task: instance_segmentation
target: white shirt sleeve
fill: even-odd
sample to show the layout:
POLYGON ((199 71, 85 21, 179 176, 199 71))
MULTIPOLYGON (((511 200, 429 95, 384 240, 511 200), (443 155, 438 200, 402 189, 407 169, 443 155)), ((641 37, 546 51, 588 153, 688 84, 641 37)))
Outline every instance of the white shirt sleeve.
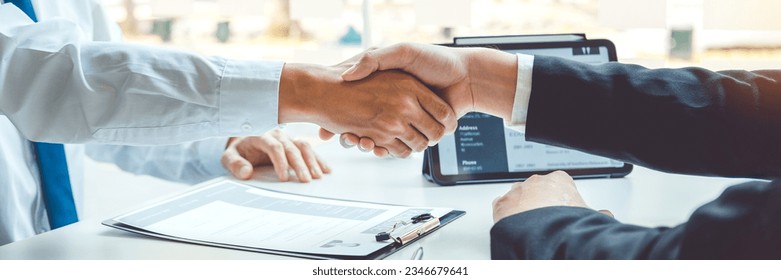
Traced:
POLYGON ((221 165, 221 156, 227 144, 227 138, 214 138, 210 139, 173 145, 145 146, 112 145, 98 144, 86 144, 86 153, 91 159, 115 164, 125 171, 137 174, 148 175, 168 180, 190 184, 194 184, 228 174, 227 170, 221 165))
POLYGON ((278 91, 283 62, 242 61, 200 56, 196 54, 156 47, 109 42, 94 42, 82 34, 78 25, 62 18, 45 20, 35 23, 13 5, 0 5, 0 18, 4 20, 0 28, 0 114, 5 114, 26 138, 36 141, 73 143, 90 142, 102 142, 136 144, 165 144, 218 136, 260 135, 278 124, 278 91))
POLYGON ((529 102, 531 91, 531 87, 533 67, 534 56, 523 54, 517 54, 518 62, 516 89, 512 112, 511 120, 506 121, 506 125, 511 127, 525 125, 527 117, 529 102))

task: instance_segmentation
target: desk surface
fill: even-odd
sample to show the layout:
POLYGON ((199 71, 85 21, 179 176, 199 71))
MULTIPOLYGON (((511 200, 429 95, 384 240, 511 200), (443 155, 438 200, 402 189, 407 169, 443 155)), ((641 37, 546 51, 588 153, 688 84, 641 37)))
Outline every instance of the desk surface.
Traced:
MULTIPOLYGON (((489 232, 492 225, 491 202, 508 190, 511 184, 507 183, 441 187, 427 181, 421 175, 422 154, 416 154, 407 159, 379 159, 355 150, 344 150, 334 140, 317 146, 317 150, 334 170, 332 174, 308 184, 277 182, 271 168, 259 170, 251 183, 276 190, 318 196, 407 205, 451 207, 467 211, 466 215, 413 245, 389 257, 389 259, 408 259, 419 245, 424 247, 424 259, 490 259, 489 232)), ((144 176, 125 175, 117 176, 110 172, 109 178, 102 178, 102 172, 114 168, 103 164, 88 162, 87 180, 86 217, 78 223, 27 239, 0 247, 0 259, 283 259, 287 257, 161 240, 133 234, 103 226, 100 222, 138 207, 188 190, 189 186, 162 181, 144 176)), ((623 222, 646 226, 672 226, 685 221, 694 209, 718 196, 726 187, 745 180, 676 175, 637 167, 630 175, 621 179, 585 179, 576 181, 578 187, 588 205, 596 209, 609 209, 623 222)))

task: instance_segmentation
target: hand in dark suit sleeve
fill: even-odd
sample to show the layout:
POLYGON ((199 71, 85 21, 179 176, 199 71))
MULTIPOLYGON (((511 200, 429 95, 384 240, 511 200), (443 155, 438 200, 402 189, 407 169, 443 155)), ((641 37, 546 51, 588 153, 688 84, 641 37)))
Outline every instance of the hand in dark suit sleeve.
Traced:
POLYGON ((553 57, 535 56, 526 130, 527 140, 576 149, 669 172, 737 177, 776 178, 781 174, 781 105, 781 71, 734 71, 714 72, 699 68, 667 69, 647 69, 639 66, 614 63, 591 65, 553 57))
POLYGON ((781 216, 781 182, 750 182, 728 188, 718 199, 699 208, 690 218, 688 222, 674 228, 647 228, 623 224, 612 218, 587 208, 558 206, 541 208, 509 216, 496 223, 491 231, 491 254, 493 259, 669 259, 673 258, 692 259, 777 259, 781 257, 781 225, 776 218, 781 216))

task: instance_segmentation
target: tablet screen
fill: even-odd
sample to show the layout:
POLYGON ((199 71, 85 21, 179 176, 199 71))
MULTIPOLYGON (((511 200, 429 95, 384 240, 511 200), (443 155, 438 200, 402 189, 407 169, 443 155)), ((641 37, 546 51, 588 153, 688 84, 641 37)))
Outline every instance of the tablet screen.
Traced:
MULTIPOLYGON (((620 161, 563 148, 525 141, 523 127, 514 129, 506 128, 502 119, 482 113, 470 113, 459 119, 458 128, 454 134, 443 137, 432 153, 434 164, 432 171, 436 181, 441 184, 517 180, 539 173, 556 170, 564 170, 575 176, 583 177, 594 176, 605 177, 623 172, 624 176, 632 167, 620 161)), ((519 44, 489 45, 507 52, 564 57, 586 63, 603 63, 616 60, 614 46, 607 40, 593 40, 592 41, 539 44, 519 44)))
POLYGON ((568 149, 526 141, 523 131, 506 128, 502 119, 482 113, 470 113, 460 119, 458 129, 454 134, 443 137, 438 146, 440 163, 440 171, 442 175, 453 175, 479 173, 529 172, 547 170, 588 169, 599 168, 614 168, 624 166, 623 162, 568 149))

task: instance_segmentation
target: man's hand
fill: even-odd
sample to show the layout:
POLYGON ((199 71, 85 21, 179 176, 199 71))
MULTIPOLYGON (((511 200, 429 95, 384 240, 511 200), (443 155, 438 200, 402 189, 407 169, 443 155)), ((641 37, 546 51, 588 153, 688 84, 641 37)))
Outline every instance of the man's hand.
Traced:
POLYGON ((415 78, 397 71, 385 71, 373 74, 359 81, 346 83, 339 75, 350 66, 346 64, 328 67, 300 64, 287 64, 283 70, 280 86, 279 117, 280 123, 300 121, 314 123, 330 131, 339 133, 348 132, 371 138, 376 144, 386 148, 393 156, 406 157, 413 151, 422 151, 431 143, 437 142, 444 134, 455 130, 457 120, 452 108, 428 88, 415 78))
MULTIPOLYGON (((440 46, 421 44, 402 43, 385 48, 369 50, 359 56, 358 62, 342 74, 344 81, 354 81, 363 79, 378 71, 396 69, 406 72, 418 78, 451 105, 458 118, 471 111, 484 112, 504 118, 510 118, 515 91, 517 75, 517 59, 514 55, 495 50, 475 48, 449 48, 440 46)), ((343 134, 342 143, 357 145, 363 150, 368 151, 373 149, 377 155, 387 154, 380 143, 376 143, 370 136, 351 131, 351 133, 343 134), (375 144, 380 147, 375 149, 375 144)), ((323 129, 320 133, 322 139, 328 139, 334 134, 323 129)))
POLYGON ((308 182, 314 179, 318 179, 332 170, 317 156, 308 142, 299 139, 291 140, 282 130, 276 129, 266 133, 262 136, 230 138, 221 159, 222 164, 235 177, 244 180, 250 179, 254 172, 254 167, 272 164, 278 177, 282 181, 288 181, 289 169, 293 169, 300 182, 308 182))
MULTIPOLYGON (((566 172, 560 171, 556 171, 546 175, 535 175, 522 182, 515 183, 509 192, 493 201, 493 218, 495 223, 504 218, 509 216, 534 209, 552 206, 567 206, 589 208, 577 190, 573 179, 566 172)), ((611 216, 613 214, 606 210, 602 210, 598 212, 611 216)))
POLYGON ((416 77, 432 89, 451 105, 459 118, 472 110, 510 118, 514 98, 517 75, 517 59, 515 55, 495 50, 480 48, 451 48, 426 44, 403 43, 384 48, 368 50, 358 58, 358 62, 341 75, 345 81, 358 81, 378 71, 387 70, 401 70, 416 77))

